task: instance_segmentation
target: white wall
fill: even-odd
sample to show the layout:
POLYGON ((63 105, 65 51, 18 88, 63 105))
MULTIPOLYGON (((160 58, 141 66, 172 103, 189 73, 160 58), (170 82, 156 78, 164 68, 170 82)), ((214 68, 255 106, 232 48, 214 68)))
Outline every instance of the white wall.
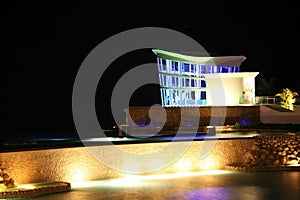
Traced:
POLYGON ((226 105, 227 106, 234 105, 238 105, 243 92, 243 78, 224 78, 218 77, 220 78, 208 78, 206 79, 207 89, 207 105, 210 106, 222 106, 226 105))
POLYGON ((251 104, 255 103, 255 82, 254 77, 245 77, 243 80, 243 91, 245 91, 245 102, 243 103, 247 104, 251 104))

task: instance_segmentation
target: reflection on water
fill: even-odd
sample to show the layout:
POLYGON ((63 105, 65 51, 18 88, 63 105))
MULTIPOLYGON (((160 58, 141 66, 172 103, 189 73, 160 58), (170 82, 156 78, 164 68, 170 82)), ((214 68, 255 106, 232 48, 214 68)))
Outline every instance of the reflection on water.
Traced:
POLYGON ((234 186, 227 187, 226 186, 222 187, 209 188, 194 190, 190 190, 178 193, 175 193, 172 199, 198 199, 219 200, 229 200, 233 199, 250 200, 265 199, 266 195, 266 189, 257 187, 255 186, 250 186, 232 187, 234 186))
POLYGON ((191 174, 156 176, 146 176, 141 177, 135 176, 133 178, 127 177, 123 179, 117 179, 93 181, 73 184, 73 188, 71 192, 62 193, 44 196, 36 198, 37 200, 56 199, 65 200, 70 199, 74 200, 95 199, 157 199, 181 199, 230 200, 248 200, 283 199, 296 200, 300 199, 300 171, 288 172, 240 172, 220 171, 219 173, 211 174, 197 173, 191 174))

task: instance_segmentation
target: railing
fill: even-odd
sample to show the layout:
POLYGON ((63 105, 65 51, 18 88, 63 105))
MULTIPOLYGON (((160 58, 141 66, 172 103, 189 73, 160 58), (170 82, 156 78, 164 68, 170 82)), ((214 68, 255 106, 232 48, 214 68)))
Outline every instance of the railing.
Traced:
POLYGON ((277 97, 273 96, 256 96, 255 99, 256 104, 277 104, 279 103, 280 105, 280 101, 277 97))

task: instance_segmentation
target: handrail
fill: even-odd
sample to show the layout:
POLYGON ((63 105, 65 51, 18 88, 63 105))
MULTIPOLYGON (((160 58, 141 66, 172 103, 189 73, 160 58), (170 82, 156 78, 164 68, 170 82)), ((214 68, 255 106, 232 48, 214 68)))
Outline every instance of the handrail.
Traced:
POLYGON ((278 98, 274 96, 256 96, 255 99, 256 104, 262 104, 260 105, 267 104, 277 104, 278 102, 278 98))

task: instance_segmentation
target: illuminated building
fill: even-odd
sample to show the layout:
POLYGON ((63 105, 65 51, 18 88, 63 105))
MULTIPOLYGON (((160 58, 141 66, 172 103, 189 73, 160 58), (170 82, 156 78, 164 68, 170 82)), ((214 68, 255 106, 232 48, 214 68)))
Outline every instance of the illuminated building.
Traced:
POLYGON ((199 57, 180 54, 159 49, 153 49, 153 51, 157 56, 157 60, 161 92, 162 107, 189 107, 212 106, 234 106, 248 104, 255 104, 255 78, 258 74, 258 72, 240 72, 240 64, 247 58, 244 56, 231 56, 209 57, 199 57))

